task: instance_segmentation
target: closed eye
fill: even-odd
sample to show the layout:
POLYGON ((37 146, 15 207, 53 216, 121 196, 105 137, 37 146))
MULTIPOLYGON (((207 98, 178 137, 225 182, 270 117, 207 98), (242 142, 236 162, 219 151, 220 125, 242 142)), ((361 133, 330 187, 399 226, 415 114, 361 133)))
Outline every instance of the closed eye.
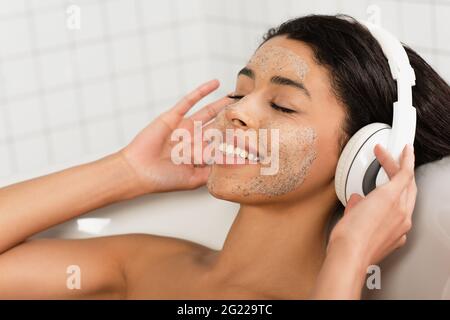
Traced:
MULTIPOLYGON (((285 113, 294 113, 297 112, 291 109, 285 108, 274 103, 271 103, 270 105, 274 110, 285 113)), ((229 98, 236 100, 239 100, 243 98, 245 96, 233 95, 228 95, 228 99, 229 98)))
POLYGON ((271 103, 271 107, 276 110, 281 112, 288 113, 294 113, 297 111, 294 111, 294 110, 282 107, 274 103, 271 103))
POLYGON ((242 96, 236 95, 228 95, 227 97, 232 99, 239 100, 243 98, 245 96, 240 95, 242 96))

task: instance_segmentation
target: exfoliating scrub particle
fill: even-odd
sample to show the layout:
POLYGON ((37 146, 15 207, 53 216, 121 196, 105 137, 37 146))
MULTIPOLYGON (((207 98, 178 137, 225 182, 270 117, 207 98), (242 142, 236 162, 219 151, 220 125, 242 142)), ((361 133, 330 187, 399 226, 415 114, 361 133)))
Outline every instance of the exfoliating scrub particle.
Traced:
POLYGON ((278 46, 262 46, 252 57, 247 64, 251 67, 256 67, 261 76, 265 77, 269 74, 277 75, 283 72, 293 72, 302 81, 308 71, 308 65, 300 57, 290 50, 286 48, 278 46))
POLYGON ((299 187, 304 181, 309 172, 312 165, 317 156, 315 145, 316 133, 314 129, 310 127, 297 127, 280 130, 279 155, 279 169, 277 173, 273 175, 259 175, 241 183, 236 185, 233 189, 233 193, 239 193, 243 195, 260 194, 270 196, 278 196, 289 193, 299 187))

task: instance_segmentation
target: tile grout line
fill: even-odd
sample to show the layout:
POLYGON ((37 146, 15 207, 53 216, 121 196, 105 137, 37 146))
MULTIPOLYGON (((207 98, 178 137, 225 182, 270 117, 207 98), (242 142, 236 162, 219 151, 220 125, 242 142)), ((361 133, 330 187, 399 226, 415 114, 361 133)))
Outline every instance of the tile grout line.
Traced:
MULTIPOLYGON (((78 120, 77 122, 82 142, 82 147, 83 153, 87 154, 89 151, 89 139, 86 132, 85 111, 85 102, 83 96, 83 83, 80 79, 80 76, 78 68, 77 59, 78 46, 77 41, 75 34, 76 30, 68 31, 70 59, 72 70, 72 82, 70 87, 73 88, 77 110, 78 116, 78 120)), ((68 6, 72 4, 72 0, 66 0, 65 6, 68 6)), ((79 15, 82 15, 82 10, 79 15)), ((81 26, 82 29, 82 23, 81 26)))
POLYGON ((177 67, 178 75, 177 80, 178 90, 178 94, 185 88, 185 84, 184 63, 181 57, 180 42, 180 34, 179 34, 181 26, 180 26, 178 21, 179 17, 179 11, 177 6, 175 2, 177 0, 167 0, 171 2, 170 3, 171 8, 174 13, 175 19, 172 19, 171 22, 173 35, 173 39, 175 47, 175 62, 177 67))
MULTIPOLYGON (((117 76, 118 78, 125 77, 142 73, 142 69, 147 70, 153 69, 154 70, 162 69, 176 62, 174 60, 170 60, 157 65, 148 65, 133 69, 129 69, 125 71, 123 71, 117 76)), ((72 87, 73 82, 67 82, 62 84, 56 85, 48 89, 44 89, 45 93, 49 94, 66 90, 72 87)), ((108 79, 108 75, 102 75, 83 80, 79 80, 80 84, 84 83, 90 85, 99 83, 104 81, 108 79)), ((16 101, 20 100, 27 99, 37 94, 37 90, 24 93, 20 94, 9 97, 9 101, 16 101)), ((182 58, 184 63, 192 62, 196 62, 205 58, 205 56, 200 55, 198 56, 191 56, 187 58, 182 58)))
MULTIPOLYGON (((104 115, 97 115, 85 120, 83 125, 91 125, 96 123, 100 120, 105 119, 114 119, 114 114, 108 114, 104 115)), ((59 133, 64 131, 75 127, 79 127, 78 122, 74 122, 70 123, 62 124, 52 127, 52 133, 59 133)), ((26 140, 31 138, 37 134, 43 134, 43 130, 37 130, 20 135, 14 138, 14 143, 17 142, 26 140)), ((128 108, 127 110, 127 114, 130 114, 148 110, 148 106, 145 102, 144 104, 138 104, 128 108)), ((177 97, 171 97, 162 99, 155 102, 163 104, 168 103, 174 103, 177 97)), ((0 145, 8 143, 8 139, 12 139, 9 136, 4 139, 0 139, 0 145)))
POLYGON ((37 49, 38 43, 35 25, 35 14, 32 5, 30 4, 30 0, 26 0, 27 17, 27 21, 28 31, 31 36, 31 56, 34 61, 33 65, 35 74, 35 78, 37 87, 38 103, 42 112, 41 117, 43 128, 43 132, 47 150, 47 161, 50 165, 54 159, 54 152, 52 142, 50 138, 51 130, 49 127, 47 119, 48 119, 46 104, 46 100, 44 94, 45 90, 44 90, 42 69, 42 65, 40 60, 41 56, 37 49))
MULTIPOLYGON (((150 66, 150 62, 148 56, 149 51, 146 30, 144 25, 143 2, 142 0, 135 0, 135 12, 138 22, 138 33, 140 41, 140 48, 142 63, 143 66, 150 66)), ((145 89, 146 99, 148 102, 149 108, 152 112, 155 106, 155 102, 152 85, 152 67, 144 68, 144 75, 145 89)))
POLYGON ((14 141, 12 137, 12 125, 10 120, 10 116, 9 112, 7 95, 5 93, 6 88, 5 83, 3 72, 3 63, 0 58, 0 85, 2 85, 4 90, 0 90, 0 103, 3 120, 5 127, 5 131, 6 135, 4 139, 5 139, 3 144, 5 144, 8 150, 8 155, 10 168, 13 173, 15 173, 18 171, 17 164, 17 157, 15 151, 14 145, 14 141))
POLYGON ((121 112, 119 104, 119 100, 117 79, 116 68, 113 55, 112 40, 111 36, 110 23, 111 22, 107 13, 108 12, 107 3, 105 2, 101 2, 102 10, 102 22, 104 30, 103 41, 106 45, 106 56, 110 72, 108 77, 110 86, 112 90, 112 103, 114 118, 116 129, 116 146, 124 144, 125 140, 124 134, 125 135, 123 126, 120 118, 121 116, 121 112))

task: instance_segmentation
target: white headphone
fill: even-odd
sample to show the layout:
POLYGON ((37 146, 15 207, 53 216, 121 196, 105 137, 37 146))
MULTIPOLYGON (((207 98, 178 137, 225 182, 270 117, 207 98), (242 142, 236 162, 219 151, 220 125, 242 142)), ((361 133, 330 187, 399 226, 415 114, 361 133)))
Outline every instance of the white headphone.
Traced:
POLYGON ((386 123, 372 123, 358 130, 349 140, 339 158, 335 175, 335 190, 340 201, 345 207, 352 193, 364 196, 377 187, 389 181, 388 177, 374 155, 373 150, 376 144, 382 144, 398 163, 402 150, 406 144, 413 144, 415 136, 416 122, 416 110, 412 104, 412 88, 415 84, 415 73, 409 62, 408 56, 401 43, 390 33, 379 26, 369 22, 362 22, 378 41, 388 61, 392 75, 397 83, 398 100, 393 105, 393 117, 392 128, 386 123))

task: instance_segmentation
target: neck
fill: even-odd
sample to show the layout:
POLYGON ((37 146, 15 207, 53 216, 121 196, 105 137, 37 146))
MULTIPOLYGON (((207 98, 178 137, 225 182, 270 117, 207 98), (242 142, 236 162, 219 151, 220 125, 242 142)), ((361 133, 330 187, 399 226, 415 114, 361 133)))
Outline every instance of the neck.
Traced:
POLYGON ((312 288, 325 256, 328 227, 330 215, 336 202, 336 197, 332 188, 328 190, 297 202, 255 206, 256 205, 241 205, 239 212, 227 236, 222 250, 214 254, 212 265, 212 272, 228 283, 257 292, 273 293, 278 296, 294 298, 305 298, 312 288))

